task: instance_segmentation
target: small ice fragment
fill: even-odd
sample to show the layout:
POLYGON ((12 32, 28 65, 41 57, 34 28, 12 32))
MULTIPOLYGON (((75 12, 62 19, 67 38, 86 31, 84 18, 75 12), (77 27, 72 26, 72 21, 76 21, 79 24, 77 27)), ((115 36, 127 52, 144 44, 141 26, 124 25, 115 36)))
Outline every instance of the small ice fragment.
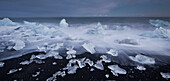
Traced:
POLYGON ((47 57, 48 56, 44 54, 43 54, 36 55, 36 58, 41 59, 46 59, 47 57))
POLYGON ((64 77, 66 75, 65 71, 59 71, 54 74, 52 75, 55 76, 60 76, 64 77))
POLYGON ((13 49, 18 50, 20 50, 24 48, 25 47, 25 43, 21 40, 10 40, 15 42, 15 47, 14 45, 13 49))
POLYGON ((28 61, 27 60, 20 63, 22 65, 27 65, 33 62, 32 60, 28 61))
POLYGON ((59 24, 60 27, 68 27, 68 24, 65 19, 62 19, 59 24))
POLYGON ((51 64, 55 65, 58 63, 54 62, 51 64))
POLYGON ((32 77, 37 77, 40 73, 40 71, 36 72, 36 74, 33 74, 32 77))
POLYGON ((118 51, 116 50, 110 49, 107 53, 113 56, 118 56, 118 51))
POLYGON ((21 71, 22 69, 23 68, 19 68, 18 71, 21 71))
POLYGON ((0 67, 3 67, 5 63, 4 62, 0 62, 0 67))
POLYGON ((94 63, 92 63, 94 62, 89 59, 87 59, 86 58, 85 63, 89 64, 89 66, 93 66, 94 63))
POLYGON ((94 48, 96 47, 92 44, 90 43, 84 43, 82 46, 89 52, 92 54, 94 54, 96 52, 94 48))
POLYGON ((147 69, 143 66, 139 66, 139 64, 136 68, 139 70, 145 70, 147 69))
POLYGON ((160 72, 160 74, 161 74, 163 78, 168 79, 170 78, 170 73, 166 73, 160 72))
POLYGON ((78 67, 79 66, 75 65, 71 67, 68 67, 68 74, 72 74, 76 73, 76 71, 78 67))
POLYGON ((67 59, 71 59, 72 57, 71 53, 70 55, 69 53, 66 58, 67 59))
POLYGON ((102 61, 99 60, 99 62, 98 60, 94 66, 95 67, 98 69, 103 70, 104 70, 104 65, 103 67, 102 61))
POLYGON ((76 54, 76 51, 74 50, 70 50, 65 53, 69 54, 76 54))
POLYGON ((12 69, 6 74, 11 74, 17 72, 19 70, 17 69, 12 69))
POLYGON ((103 59, 100 61, 104 61, 106 63, 110 63, 112 61, 106 57, 108 56, 103 55, 99 57, 103 59))
POLYGON ((112 70, 110 71, 114 74, 113 75, 117 76, 117 74, 126 74, 127 73, 126 70, 125 70, 121 68, 117 65, 109 65, 108 68, 112 70))
POLYGON ((150 57, 139 54, 134 57, 132 56, 129 56, 130 59, 139 63, 146 64, 155 64, 155 59, 150 57))
POLYGON ((105 77, 108 78, 109 78, 109 74, 106 74, 105 77))
POLYGON ((90 71, 94 71, 94 68, 91 68, 90 71))

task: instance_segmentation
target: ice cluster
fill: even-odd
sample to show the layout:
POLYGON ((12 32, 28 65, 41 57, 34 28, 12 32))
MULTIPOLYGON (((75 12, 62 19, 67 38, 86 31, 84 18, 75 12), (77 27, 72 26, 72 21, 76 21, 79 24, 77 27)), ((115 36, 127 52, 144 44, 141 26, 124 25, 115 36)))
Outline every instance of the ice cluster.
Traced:
POLYGON ((140 35, 142 36, 154 38, 170 38, 170 30, 168 29, 167 29, 160 27, 161 28, 157 28, 153 31, 149 31, 142 34, 140 35))
POLYGON ((8 18, 3 18, 5 19, 0 20, 0 26, 16 26, 18 24, 13 22, 8 18))
POLYGON ((155 64, 155 59, 150 57, 139 54, 134 57, 132 56, 129 56, 130 59, 136 62, 144 64, 155 64))
POLYGON ((154 26, 159 27, 161 27, 170 26, 170 23, 167 21, 165 21, 157 19, 158 20, 149 20, 149 23, 154 26))

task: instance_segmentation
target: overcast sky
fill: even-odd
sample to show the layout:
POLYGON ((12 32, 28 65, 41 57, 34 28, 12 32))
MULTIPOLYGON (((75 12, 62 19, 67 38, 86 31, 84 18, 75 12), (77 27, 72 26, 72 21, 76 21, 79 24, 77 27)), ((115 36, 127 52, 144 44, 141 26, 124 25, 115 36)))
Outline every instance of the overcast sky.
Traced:
POLYGON ((90 16, 104 16, 123 17, 149 17, 153 16, 166 17, 170 17, 170 0, 0 0, 0 17, 74 17, 76 16, 81 17, 81 16, 85 17, 90 16))

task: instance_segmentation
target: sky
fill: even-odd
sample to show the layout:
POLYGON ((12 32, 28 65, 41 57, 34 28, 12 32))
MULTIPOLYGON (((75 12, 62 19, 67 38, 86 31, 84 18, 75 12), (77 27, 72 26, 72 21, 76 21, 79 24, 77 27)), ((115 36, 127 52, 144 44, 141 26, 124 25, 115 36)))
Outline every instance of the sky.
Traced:
POLYGON ((170 17, 170 0, 0 0, 0 17, 103 17, 101 16, 108 17, 106 16, 111 17, 170 17))

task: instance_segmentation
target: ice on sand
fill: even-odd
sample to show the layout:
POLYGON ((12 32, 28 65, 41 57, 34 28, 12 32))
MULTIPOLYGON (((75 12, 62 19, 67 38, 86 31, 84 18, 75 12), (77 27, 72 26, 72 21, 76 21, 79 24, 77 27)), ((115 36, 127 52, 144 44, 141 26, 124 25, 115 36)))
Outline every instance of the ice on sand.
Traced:
POLYGON ((84 43, 82 46, 89 52, 92 54, 94 54, 96 52, 94 48, 96 47, 92 44, 90 43, 84 43))
POLYGON ((23 69, 21 68, 17 69, 12 69, 6 74, 11 74, 17 72, 17 71, 21 71, 23 69))
POLYGON ((14 45, 13 49, 18 50, 20 50, 24 48, 25 47, 25 43, 21 40, 10 40, 14 42, 15 42, 15 47, 14 45))
POLYGON ((50 77, 45 81, 56 81, 56 79, 57 81, 56 76, 60 76, 64 77, 66 75, 65 71, 59 71, 54 74, 52 75, 54 76, 50 77))
POLYGON ((0 62, 0 67, 3 67, 5 63, 4 62, 0 62))
POLYGON ((139 66, 139 64, 136 68, 139 70, 145 70, 147 69, 143 66, 139 66))
POLYGON ((33 74, 32 77, 37 77, 40 73, 40 71, 36 72, 36 74, 33 74))
POLYGON ((68 24, 65 19, 62 19, 59 24, 60 27, 68 27, 68 24))
POLYGON ((3 18, 5 19, 0 20, 0 26, 16 26, 17 24, 13 22, 8 18, 3 18))
POLYGON ((106 63, 110 63, 111 61, 106 55, 103 55, 99 57, 103 59, 100 60, 103 61, 106 63))
POLYGON ((113 74, 113 75, 118 76, 118 74, 126 74, 127 73, 126 70, 125 70, 121 68, 117 65, 109 65, 108 67, 111 71, 113 74))
POLYGON ((108 78, 109 78, 109 74, 106 74, 105 77, 108 78))
POLYGON ((33 60, 27 61, 29 60, 27 60, 20 63, 22 65, 27 65, 33 62, 33 60))
POLYGON ((132 56, 129 56, 130 59, 136 62, 144 64, 155 64, 155 59, 150 57, 139 54, 134 57, 132 56))
POLYGON ((163 78, 168 79, 170 78, 170 73, 166 73, 160 72, 160 74, 161 74, 163 78))
POLYGON ((88 66, 93 66, 94 64, 94 62, 89 59, 86 59, 84 62, 88 64, 90 65, 88 66))
POLYGON ((95 67, 98 69, 103 70, 104 70, 104 65, 103 67, 102 61, 98 60, 94 66, 95 67))
POLYGON ((107 53, 113 56, 118 56, 118 51, 116 50, 110 49, 107 53))
POLYGON ((86 58, 84 58, 76 60, 78 64, 79 68, 82 68, 86 66, 85 61, 84 63, 85 59, 86 58))

